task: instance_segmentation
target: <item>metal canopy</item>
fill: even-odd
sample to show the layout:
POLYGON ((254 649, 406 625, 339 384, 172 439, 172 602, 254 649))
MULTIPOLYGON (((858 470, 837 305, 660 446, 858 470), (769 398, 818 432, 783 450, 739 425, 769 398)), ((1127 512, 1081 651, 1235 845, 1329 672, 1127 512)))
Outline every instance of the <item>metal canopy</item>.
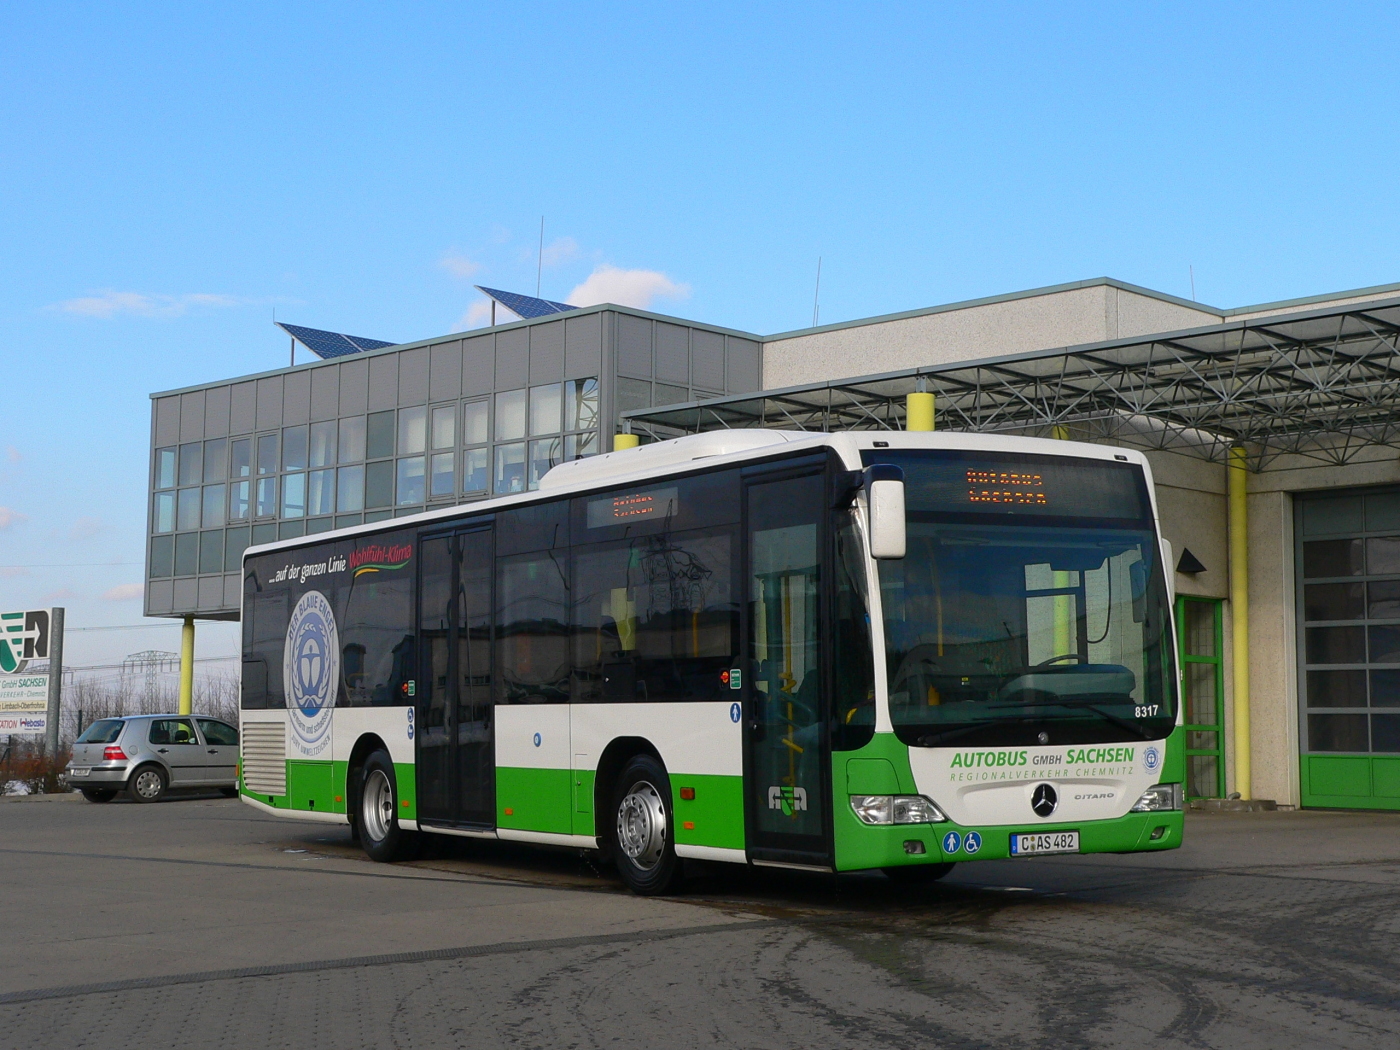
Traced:
POLYGON ((1244 444, 1256 471, 1281 454, 1293 454, 1344 465, 1368 446, 1400 447, 1400 297, 1322 310, 1248 320, 1152 336, 906 370, 624 413, 621 418, 658 437, 724 428, 771 427, 816 431, 902 429, 906 394, 921 389, 935 393, 939 429, 1042 434, 1064 426, 1074 437, 1110 440, 1143 448, 1176 450, 1223 462, 1231 445, 1244 444))

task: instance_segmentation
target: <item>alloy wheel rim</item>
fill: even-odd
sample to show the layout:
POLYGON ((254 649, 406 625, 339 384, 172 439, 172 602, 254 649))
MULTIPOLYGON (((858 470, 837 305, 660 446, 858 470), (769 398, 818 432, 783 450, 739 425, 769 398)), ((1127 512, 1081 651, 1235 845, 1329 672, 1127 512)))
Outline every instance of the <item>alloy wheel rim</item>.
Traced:
POLYGON ((152 798, 158 795, 161 787, 159 774, 148 770, 138 775, 136 783, 136 790, 143 798, 152 798))
POLYGON ((617 818, 617 835, 620 848, 640 869, 651 870, 659 862, 665 847, 667 825, 665 808, 661 795, 650 782, 641 781, 633 785, 620 803, 617 818))
POLYGON ((371 839, 377 842, 383 840, 387 836, 393 817, 393 792, 386 775, 380 770, 374 770, 366 780, 364 791, 362 809, 365 827, 371 839))

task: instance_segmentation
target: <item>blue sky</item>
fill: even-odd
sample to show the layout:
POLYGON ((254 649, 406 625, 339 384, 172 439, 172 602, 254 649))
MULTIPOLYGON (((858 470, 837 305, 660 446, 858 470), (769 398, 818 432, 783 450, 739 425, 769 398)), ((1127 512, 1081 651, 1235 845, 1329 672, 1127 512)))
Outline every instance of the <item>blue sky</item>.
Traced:
MULTIPOLYGON (((141 567, 150 392, 280 366, 288 347, 271 318, 391 340, 421 339, 480 322, 474 283, 534 292, 540 216, 545 218, 544 296, 617 300, 766 334, 810 324, 816 261, 821 256, 824 323, 1104 274, 1181 295, 1224 307, 1397 281, 1397 78, 1385 47, 1400 27, 1393 5, 461 4, 8 4, 0 13, 0 298, 6 402, 0 421, 0 607, 65 603, 74 627, 138 622, 141 567)), ((116 659, 140 648, 175 648, 175 630, 75 634, 70 663, 116 659)), ((201 654, 232 651, 231 633, 201 634, 201 654)))

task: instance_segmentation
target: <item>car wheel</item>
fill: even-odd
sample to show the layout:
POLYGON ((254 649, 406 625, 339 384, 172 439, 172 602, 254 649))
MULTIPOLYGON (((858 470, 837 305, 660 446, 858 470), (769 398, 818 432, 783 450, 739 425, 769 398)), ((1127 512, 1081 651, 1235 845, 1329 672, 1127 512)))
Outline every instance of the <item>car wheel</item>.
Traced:
POLYGON ((91 803, 105 803, 110 801, 116 796, 116 790, 110 789, 82 788, 81 792, 84 798, 91 803))
POLYGON ((128 781, 127 790, 132 801, 143 803, 155 803, 165 796, 168 786, 167 776, 158 765, 148 764, 138 768, 128 781))
POLYGON ((938 863, 901 866, 884 868, 884 873, 891 881, 902 884, 916 884, 933 882, 942 879, 954 869, 956 863, 938 863))
POLYGON ((239 795, 239 790, 235 787, 225 787, 220 789, 222 795, 227 798, 237 798, 239 795))
POLYGON ((397 816, 399 805, 394 767, 387 752, 380 750, 371 754, 362 768, 359 788, 356 826, 360 843, 371 860, 383 862, 412 859, 418 843, 418 835, 400 827, 397 816))
POLYGON ((674 849, 674 824, 668 775, 660 762, 650 755, 637 755, 628 762, 617 779, 612 810, 614 817, 610 831, 612 851, 621 878, 632 891, 640 895, 653 895, 669 892, 678 886, 682 867, 674 849))

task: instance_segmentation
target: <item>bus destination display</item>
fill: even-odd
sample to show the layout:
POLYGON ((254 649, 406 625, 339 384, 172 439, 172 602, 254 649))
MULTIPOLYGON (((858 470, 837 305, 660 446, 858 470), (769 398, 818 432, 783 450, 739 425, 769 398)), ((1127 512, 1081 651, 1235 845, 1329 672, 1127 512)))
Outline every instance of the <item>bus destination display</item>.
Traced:
POLYGON ((589 501, 587 505, 587 522, 590 529, 629 523, 635 521, 674 516, 678 509, 678 488, 668 487, 619 494, 589 501))
POLYGON ((1037 473, 978 470, 968 469, 966 473, 969 502, 976 504, 1007 504, 1047 506, 1049 502, 1044 486, 1043 474, 1037 473))

